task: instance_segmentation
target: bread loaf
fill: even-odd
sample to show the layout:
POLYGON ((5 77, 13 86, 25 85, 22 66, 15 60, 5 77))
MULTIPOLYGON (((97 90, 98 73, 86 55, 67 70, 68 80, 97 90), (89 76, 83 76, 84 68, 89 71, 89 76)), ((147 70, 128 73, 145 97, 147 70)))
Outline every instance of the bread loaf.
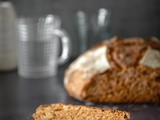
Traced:
POLYGON ((110 40, 107 40, 96 45, 92 48, 77 58, 68 68, 65 73, 64 81, 64 85, 70 96, 83 101, 98 102, 113 102, 117 103, 122 102, 160 102, 160 41, 155 38, 148 39, 136 38, 121 39, 117 37, 115 37, 110 40))
POLYGON ((39 107, 37 109, 35 114, 33 114, 33 116, 35 119, 36 120, 130 120, 130 114, 127 112, 116 110, 104 109, 92 107, 89 107, 77 105, 73 105, 55 104, 51 104, 49 105, 42 105, 39 107))

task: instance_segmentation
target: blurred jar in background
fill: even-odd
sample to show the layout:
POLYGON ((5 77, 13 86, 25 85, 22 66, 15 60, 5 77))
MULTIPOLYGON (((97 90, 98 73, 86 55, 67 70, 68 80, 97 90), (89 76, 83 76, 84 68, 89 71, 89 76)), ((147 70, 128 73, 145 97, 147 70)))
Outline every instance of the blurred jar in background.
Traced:
POLYGON ((16 15, 14 7, 12 3, 7 1, 1 1, 0 4, 0 71, 4 71, 11 70, 16 68, 16 46, 15 48, 16 42, 16 15))
POLYGON ((91 18, 91 32, 92 30, 91 34, 92 32, 91 37, 91 41, 90 45, 91 43, 90 47, 91 46, 104 40, 106 40, 110 38, 111 38, 111 13, 108 9, 104 8, 99 8, 101 9, 98 9, 97 13, 92 15, 91 18))
POLYGON ((86 51, 88 49, 89 45, 89 36, 90 32, 89 28, 90 28, 89 16, 84 11, 80 10, 81 11, 77 11, 76 16, 76 24, 78 36, 77 37, 80 43, 80 53, 82 53, 86 51))
POLYGON ((51 14, 49 14, 44 17, 36 18, 26 17, 22 17, 18 19, 18 36, 17 53, 18 53, 17 57, 18 63, 17 61, 18 67, 18 73, 21 77, 28 78, 44 78, 53 76, 57 74, 58 70, 58 65, 61 65, 67 62, 70 57, 71 51, 71 44, 69 36, 65 30, 61 29, 61 21, 59 17, 51 14), (62 46, 62 52, 60 57, 58 56, 60 51, 60 42, 62 46))
POLYGON ((80 52, 81 53, 85 52, 89 48, 97 43, 101 42, 102 41, 110 38, 111 36, 111 13, 108 9, 104 8, 100 8, 96 13, 89 13, 85 11, 81 10, 76 12, 76 30, 78 34, 77 33, 77 38, 79 42, 80 52))
POLYGON ((109 39, 111 36, 110 37, 111 31, 111 15, 110 11, 104 8, 100 8, 98 12, 97 21, 98 33, 97 31, 98 40, 102 41, 103 40, 109 39))

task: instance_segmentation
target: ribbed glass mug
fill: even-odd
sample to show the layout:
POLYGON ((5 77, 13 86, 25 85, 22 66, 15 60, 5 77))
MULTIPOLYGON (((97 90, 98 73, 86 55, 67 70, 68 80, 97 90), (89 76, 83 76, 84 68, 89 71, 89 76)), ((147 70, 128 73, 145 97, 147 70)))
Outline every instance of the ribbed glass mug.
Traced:
POLYGON ((23 77, 28 78, 40 78, 53 76, 57 74, 57 68, 59 64, 63 64, 64 63, 69 59, 70 55, 70 51, 71 47, 70 40, 68 35, 65 31, 60 28, 61 24, 61 22, 58 16, 52 15, 47 15, 46 17, 38 18, 19 18, 18 23, 18 41, 17 45, 18 45, 17 49, 18 65, 18 74, 23 77), (60 47, 60 43, 62 43, 62 53, 60 57, 59 56, 60 47))

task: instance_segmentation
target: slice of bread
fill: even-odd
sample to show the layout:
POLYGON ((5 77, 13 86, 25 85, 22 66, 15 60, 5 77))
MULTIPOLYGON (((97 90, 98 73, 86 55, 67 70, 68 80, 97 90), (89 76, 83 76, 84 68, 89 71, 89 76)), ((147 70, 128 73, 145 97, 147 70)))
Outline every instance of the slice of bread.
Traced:
POLYGON ((33 114, 33 116, 35 119, 36 120, 130 120, 130 114, 127 112, 116 110, 107 109, 101 108, 92 107, 77 105, 73 105, 55 104, 51 104, 49 105, 41 105, 41 106, 37 108, 36 113, 33 114))

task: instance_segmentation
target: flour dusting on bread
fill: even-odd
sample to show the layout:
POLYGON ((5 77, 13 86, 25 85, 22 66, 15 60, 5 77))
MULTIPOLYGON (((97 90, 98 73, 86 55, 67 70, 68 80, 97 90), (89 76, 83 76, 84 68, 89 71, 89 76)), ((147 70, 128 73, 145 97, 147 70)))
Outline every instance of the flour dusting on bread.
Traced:
MULTIPOLYGON (((70 76, 70 75, 73 71, 78 70, 89 73, 91 74, 87 76, 93 76, 94 73, 102 73, 106 71, 106 70, 110 68, 110 64, 107 57, 107 46, 102 46, 96 49, 87 51, 86 53, 82 55, 74 62, 70 65, 69 70, 67 74, 69 74, 66 76, 70 76)), ((66 84, 68 81, 68 77, 66 77, 65 82, 66 84)), ((84 77, 86 77, 85 75, 84 77)))
POLYGON ((140 62, 141 65, 142 63, 142 65, 150 67, 154 69, 160 68, 160 51, 158 50, 153 49, 150 47, 149 46, 146 52, 140 62))

